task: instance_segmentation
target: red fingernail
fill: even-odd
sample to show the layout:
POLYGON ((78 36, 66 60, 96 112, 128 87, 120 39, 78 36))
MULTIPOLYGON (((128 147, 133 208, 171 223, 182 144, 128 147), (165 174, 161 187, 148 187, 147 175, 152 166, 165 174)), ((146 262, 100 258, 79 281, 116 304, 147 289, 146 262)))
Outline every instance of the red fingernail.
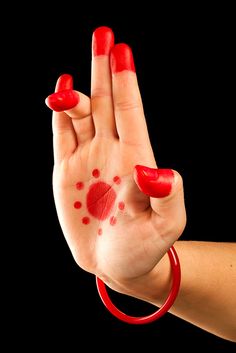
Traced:
POLYGON ((158 198, 162 198, 167 196, 171 193, 172 186, 174 179, 174 175, 173 170, 169 169, 157 169, 145 167, 146 166, 137 165, 135 166, 134 177, 136 182, 141 191, 147 195, 153 197, 158 198))
POLYGON ((76 106, 79 102, 79 97, 78 93, 70 89, 66 89, 68 90, 65 90, 54 93, 47 97, 46 102, 47 106, 51 109, 57 112, 65 111, 71 109, 76 106))
POLYGON ((122 43, 121 43, 114 46, 111 51, 110 62, 112 72, 115 73, 127 70, 135 72, 136 71, 135 69, 133 57, 131 48, 126 44, 122 43))
POLYGON ((55 92, 57 92, 65 90, 73 89, 73 79, 71 75, 67 74, 62 74, 58 79, 56 85, 55 92))
POLYGON ((93 42, 92 47, 94 56, 105 55, 109 55, 111 49, 114 45, 114 35, 111 29, 107 27, 103 26, 96 29, 93 34, 93 42))

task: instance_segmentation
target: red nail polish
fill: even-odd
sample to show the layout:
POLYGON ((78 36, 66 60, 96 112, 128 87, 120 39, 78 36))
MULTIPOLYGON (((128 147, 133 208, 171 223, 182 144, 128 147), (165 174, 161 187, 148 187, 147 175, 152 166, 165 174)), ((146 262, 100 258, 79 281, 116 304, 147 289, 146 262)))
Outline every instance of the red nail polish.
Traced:
POLYGON ((65 111, 71 109, 79 103, 79 95, 74 91, 70 89, 66 89, 68 90, 65 90, 54 93, 47 97, 46 102, 47 106, 51 109, 57 112, 65 111))
POLYGON ((126 44, 122 43, 121 43, 114 46, 111 51, 110 60, 111 69, 113 73, 121 72, 122 71, 127 70, 135 72, 136 71, 135 69, 133 57, 131 48, 126 44))
POLYGON ((147 195, 153 197, 157 198, 161 198, 165 197, 169 195, 171 191, 174 178, 174 172, 170 169, 157 169, 145 167, 146 166, 137 165, 135 166, 134 177, 136 182, 140 190, 147 195))
POLYGON ((107 27, 103 26, 96 29, 93 34, 93 39, 92 44, 93 54, 94 56, 105 55, 109 55, 111 49, 114 45, 114 35, 111 29, 107 27))
POLYGON ((65 90, 73 89, 73 79, 71 75, 67 74, 62 74, 58 79, 56 85, 55 92, 57 92, 65 90))

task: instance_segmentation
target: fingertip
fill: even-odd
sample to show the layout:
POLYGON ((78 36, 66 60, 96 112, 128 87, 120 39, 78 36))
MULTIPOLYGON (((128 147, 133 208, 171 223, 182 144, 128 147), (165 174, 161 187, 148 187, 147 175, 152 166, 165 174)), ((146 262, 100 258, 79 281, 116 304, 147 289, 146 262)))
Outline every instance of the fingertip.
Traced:
POLYGON ((111 28, 105 26, 101 26, 96 29, 93 33, 92 48, 93 54, 94 56, 105 55, 109 55, 111 50, 114 45, 114 34, 111 28))
POLYGON ((111 50, 110 59, 110 64, 112 73, 117 73, 126 70, 134 72, 136 72, 134 62, 132 51, 130 47, 127 44, 123 43, 119 43, 114 46, 111 50))
POLYGON ((69 74, 62 74, 58 79, 56 85, 55 92, 57 92, 71 89, 72 91, 73 87, 73 77, 69 74))
POLYGON ((79 102, 79 95, 76 91, 69 89, 68 90, 64 90, 62 91, 56 92, 48 96, 45 101, 46 105, 52 110, 56 112, 60 112, 68 110, 74 108, 79 102))
POLYGON ((62 74, 58 79, 56 83, 55 92, 47 97, 45 100, 45 105, 46 103, 47 107, 54 111, 59 112, 67 110, 72 108, 79 103, 79 96, 77 92, 73 90, 73 77, 69 74, 62 74))
POLYGON ((158 198, 163 198, 167 196, 171 193, 174 180, 175 177, 173 169, 161 169, 151 168, 144 166, 140 165, 136 165, 134 169, 134 179, 137 185, 142 192, 151 197, 158 198))

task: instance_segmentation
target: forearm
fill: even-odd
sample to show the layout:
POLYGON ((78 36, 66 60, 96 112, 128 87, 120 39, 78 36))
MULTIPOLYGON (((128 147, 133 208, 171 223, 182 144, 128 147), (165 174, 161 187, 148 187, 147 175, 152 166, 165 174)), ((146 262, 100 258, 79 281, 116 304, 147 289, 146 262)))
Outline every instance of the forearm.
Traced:
MULTIPOLYGON (((180 291, 176 300, 170 311, 173 314, 187 321, 223 338, 236 341, 236 244, 232 243, 199 242, 181 241, 177 241, 175 245, 181 264, 182 277, 181 282, 180 291)), ((160 306, 167 296, 171 286, 171 273, 169 261, 166 254, 161 261, 149 274, 140 279, 134 280, 131 285, 129 284, 128 294, 160 306)))

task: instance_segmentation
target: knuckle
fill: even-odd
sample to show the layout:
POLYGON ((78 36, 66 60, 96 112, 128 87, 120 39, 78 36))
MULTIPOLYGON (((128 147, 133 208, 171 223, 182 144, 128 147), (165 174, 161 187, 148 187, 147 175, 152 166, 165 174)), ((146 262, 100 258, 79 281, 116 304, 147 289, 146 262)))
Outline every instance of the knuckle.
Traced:
POLYGON ((140 109, 140 102, 128 99, 123 99, 125 100, 118 100, 115 104, 115 111, 119 112, 119 111, 136 110, 140 109))
POLYGON ((92 97, 90 98, 95 99, 103 97, 111 97, 111 92, 105 87, 97 87, 93 89, 92 96, 92 97))

